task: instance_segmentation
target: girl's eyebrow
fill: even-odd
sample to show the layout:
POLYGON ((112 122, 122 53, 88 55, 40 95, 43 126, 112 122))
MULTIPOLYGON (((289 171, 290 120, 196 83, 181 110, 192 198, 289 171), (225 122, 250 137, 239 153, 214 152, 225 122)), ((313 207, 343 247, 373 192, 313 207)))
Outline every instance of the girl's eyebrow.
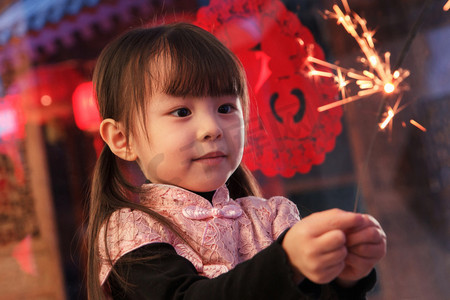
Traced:
POLYGON ((177 106, 185 104, 188 105, 192 100, 188 98, 183 97, 179 97, 168 95, 166 95, 161 98, 160 96, 158 100, 155 101, 159 102, 159 104, 166 106, 177 106))

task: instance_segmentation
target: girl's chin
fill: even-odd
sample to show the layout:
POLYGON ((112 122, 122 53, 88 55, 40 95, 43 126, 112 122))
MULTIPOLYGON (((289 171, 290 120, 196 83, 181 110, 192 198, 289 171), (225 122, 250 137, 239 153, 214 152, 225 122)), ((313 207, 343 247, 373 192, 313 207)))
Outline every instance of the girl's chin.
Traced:
POLYGON ((196 186, 194 186, 190 188, 184 187, 186 189, 195 192, 203 193, 204 192, 209 192, 214 191, 221 187, 224 183, 223 184, 217 185, 204 185, 200 187, 196 186))
MULTIPOLYGON (((225 184, 234 171, 229 168, 226 169, 222 168, 210 168, 201 170, 203 172, 191 172, 190 174, 186 174, 182 177, 172 177, 172 179, 166 180, 159 178, 158 182, 151 181, 155 183, 160 183, 174 185, 184 189, 189 190, 195 192, 210 192, 216 190, 225 184)), ((166 175, 170 178, 169 174, 165 174, 166 175)))
POLYGON ((226 180, 222 180, 213 182, 207 182, 199 180, 195 183, 184 182, 178 181, 151 180, 148 181, 155 184, 162 184, 175 186, 194 192, 201 192, 199 193, 215 191, 226 183, 226 180), (202 182, 199 185, 198 182, 202 182))
POLYGON ((206 192, 215 191, 226 183, 226 179, 222 179, 220 180, 213 180, 205 181, 199 180, 197 181, 202 183, 200 184, 197 183, 193 184, 180 184, 179 186, 185 189, 195 192, 206 192))

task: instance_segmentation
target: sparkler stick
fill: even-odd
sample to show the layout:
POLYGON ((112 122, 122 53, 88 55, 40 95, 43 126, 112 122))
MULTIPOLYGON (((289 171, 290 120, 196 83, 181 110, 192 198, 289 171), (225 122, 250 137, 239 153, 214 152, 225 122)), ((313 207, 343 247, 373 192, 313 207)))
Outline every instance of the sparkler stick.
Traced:
POLYGON ((398 60, 394 67, 394 69, 395 69, 399 68, 405 58, 407 53, 408 53, 411 46, 412 42, 416 36, 420 29, 420 28, 424 22, 427 15, 431 10, 432 4, 433 4, 433 0, 425 0, 421 11, 420 14, 417 19, 409 33, 407 39, 401 52, 398 60))

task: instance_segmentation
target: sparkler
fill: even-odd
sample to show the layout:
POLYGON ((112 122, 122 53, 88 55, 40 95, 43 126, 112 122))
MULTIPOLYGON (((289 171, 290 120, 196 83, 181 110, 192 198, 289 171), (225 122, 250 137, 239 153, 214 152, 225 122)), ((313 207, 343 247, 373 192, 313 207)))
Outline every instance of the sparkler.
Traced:
MULTIPOLYGON (((403 110, 406 106, 406 105, 401 106, 403 107, 399 107, 401 100, 401 96, 400 96, 393 107, 388 106, 386 111, 384 114, 385 118, 379 125, 379 129, 383 130, 389 125, 391 130, 392 128, 392 121, 395 115, 403 110)), ((420 124, 416 121, 412 119, 411 119, 409 123, 413 125, 424 132, 426 132, 427 131, 425 127, 420 124)))
MULTIPOLYGON (((337 5, 333 5, 333 11, 325 10, 325 18, 337 19, 337 24, 342 26, 356 41, 364 55, 359 61, 367 68, 362 70, 348 69, 342 67, 317 58, 312 55, 312 49, 309 49, 310 54, 306 60, 305 67, 309 76, 333 78, 338 87, 341 94, 341 100, 337 101, 318 107, 318 111, 321 112, 356 101, 380 93, 385 95, 400 94, 409 87, 403 82, 411 73, 407 70, 399 68, 392 72, 390 59, 391 55, 390 52, 385 52, 382 59, 375 48, 375 43, 373 37, 375 32, 368 29, 367 25, 367 21, 351 10, 347 0, 341 0, 344 11, 337 5), (348 95, 346 87, 353 82, 358 88, 357 94, 352 95, 348 95), (318 70, 315 66, 320 66, 328 69, 329 71, 318 70)), ((380 124, 380 129, 384 129, 392 120, 398 111, 399 101, 403 97, 399 96, 394 109, 389 107, 385 113, 386 118, 380 124)), ((414 121, 413 125, 422 130, 423 126, 414 121)), ((450 6, 450 0, 446 5, 450 6)), ((304 43, 300 39, 299 43, 304 43)))
MULTIPOLYGON (((337 24, 342 26, 355 40, 364 56, 359 61, 365 67, 361 70, 347 69, 331 63, 324 61, 313 56, 313 49, 309 49, 309 55, 304 64, 304 71, 312 77, 318 78, 322 77, 333 78, 341 94, 342 99, 317 108, 321 112, 377 94, 383 94, 382 100, 379 111, 380 117, 382 108, 388 95, 398 94, 397 100, 393 108, 389 106, 384 114, 384 120, 378 125, 382 131, 388 126, 391 130, 393 120, 396 114, 405 107, 399 108, 402 97, 402 92, 409 88, 403 81, 410 75, 409 71, 400 67, 410 47, 432 4, 433 0, 425 0, 422 10, 417 20, 409 33, 398 60, 392 71, 390 59, 391 55, 389 51, 380 56, 375 48, 374 36, 375 32, 368 29, 367 21, 351 10, 347 0, 341 0, 344 10, 335 4, 332 11, 326 10, 324 14, 326 18, 337 20, 337 24), (348 95, 347 86, 352 83, 358 87, 356 94, 348 95)), ((363 175, 368 167, 368 160, 371 154, 375 140, 376 132, 370 143, 363 175)), ((358 183, 353 210, 357 211, 361 187, 358 183)), ((411 118, 410 123, 425 132, 427 129, 411 118)), ((444 10, 450 10, 450 0, 444 5, 444 10)), ((299 40, 300 45, 304 44, 303 40, 299 40)))
POLYGON ((362 70, 347 69, 331 63, 316 58, 310 54, 307 59, 305 66, 307 71, 310 76, 334 78, 341 94, 341 100, 336 101, 319 107, 317 111, 321 112, 380 93, 387 95, 401 92, 408 87, 402 84, 406 78, 410 75, 410 71, 399 68, 392 73, 390 62, 391 53, 385 52, 382 59, 376 50, 373 37, 375 32, 368 29, 366 20, 350 10, 347 0, 342 0, 344 11, 337 5, 333 5, 333 11, 325 10, 325 17, 337 20, 337 24, 342 26, 356 41, 365 56, 359 60, 366 68, 362 70), (351 83, 355 83, 358 88, 357 94, 352 95, 347 95, 346 87, 351 83), (323 71, 317 70, 316 66, 324 67, 332 71, 323 71))

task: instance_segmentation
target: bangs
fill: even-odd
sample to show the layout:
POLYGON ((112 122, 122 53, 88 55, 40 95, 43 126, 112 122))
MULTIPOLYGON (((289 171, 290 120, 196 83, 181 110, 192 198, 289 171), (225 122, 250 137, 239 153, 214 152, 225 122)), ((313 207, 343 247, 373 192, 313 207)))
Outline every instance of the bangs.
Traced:
POLYGON ((245 97, 246 91, 246 83, 245 74, 239 61, 230 50, 224 47, 212 34, 193 26, 188 30, 170 30, 161 42, 161 53, 155 63, 158 70, 156 79, 152 73, 154 80, 154 88, 159 91, 172 96, 181 97, 191 96, 194 97, 233 95, 245 97))
POLYGON ((102 52, 98 60, 93 76, 100 112, 103 119, 110 118, 124 122, 127 139, 136 114, 140 115, 142 124, 146 124, 146 107, 151 96, 159 92, 176 97, 217 97, 230 95, 239 97, 243 107, 244 117, 247 117, 248 96, 245 72, 240 62, 232 52, 228 49, 212 34, 194 25, 185 23, 176 23, 168 25, 136 29, 130 31, 108 45, 102 52))

